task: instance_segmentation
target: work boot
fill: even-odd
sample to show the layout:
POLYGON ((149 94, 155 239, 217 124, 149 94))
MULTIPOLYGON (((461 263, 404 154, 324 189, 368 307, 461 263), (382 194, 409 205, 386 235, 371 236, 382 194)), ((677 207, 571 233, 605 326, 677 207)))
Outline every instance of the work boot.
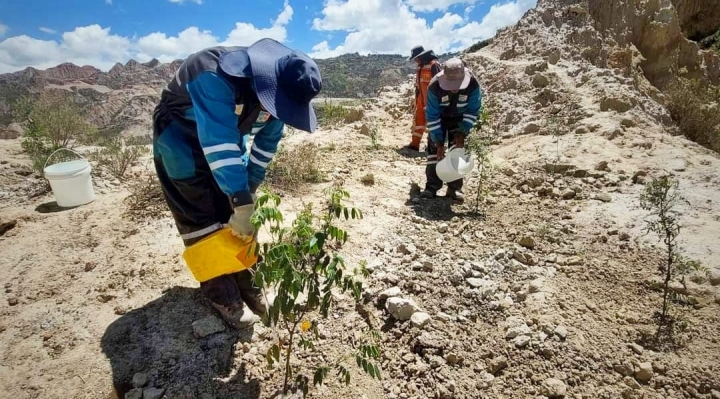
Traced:
POLYGON ((436 197, 436 192, 433 191, 428 189, 425 189, 422 193, 421 191, 420 197, 424 199, 431 199, 436 197))
POLYGON ((250 327, 260 319, 251 312, 247 310, 242 298, 236 279, 234 275, 222 275, 201 283, 201 292, 208 298, 212 305, 229 325, 237 329, 242 329, 250 327))
POLYGON ((254 285, 253 279, 253 275, 248 269, 235 274, 238 286, 242 299, 252 312, 259 316, 263 317, 269 310, 270 305, 263 290, 254 285))
POLYGON ((412 143, 410 144, 405 146, 404 148, 412 151, 419 152, 420 150, 419 145, 413 145, 412 143))
POLYGON ((232 327, 239 330, 245 329, 251 327, 261 319, 246 308, 245 304, 241 301, 226 305, 222 305, 211 301, 212 306, 218 311, 223 319, 232 327))
POLYGON ((461 203, 464 202, 464 195, 462 191, 463 190, 458 190, 448 189, 446 195, 446 196, 454 201, 461 203))

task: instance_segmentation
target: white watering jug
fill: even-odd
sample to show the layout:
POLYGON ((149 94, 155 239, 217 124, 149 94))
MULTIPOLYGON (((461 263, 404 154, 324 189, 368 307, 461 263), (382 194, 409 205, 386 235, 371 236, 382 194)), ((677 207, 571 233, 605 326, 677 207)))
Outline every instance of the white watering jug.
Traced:
POLYGON ((474 167, 474 161, 471 156, 471 154, 467 152, 465 148, 459 148, 451 147, 445 155, 443 159, 437 163, 436 171, 439 178, 444 182, 448 183, 462 178, 471 173, 474 167))

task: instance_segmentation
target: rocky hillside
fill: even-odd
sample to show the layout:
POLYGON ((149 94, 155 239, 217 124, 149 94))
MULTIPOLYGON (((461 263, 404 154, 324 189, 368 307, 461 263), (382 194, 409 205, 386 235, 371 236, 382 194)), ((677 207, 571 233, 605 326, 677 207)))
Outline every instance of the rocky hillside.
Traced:
MULTIPOLYGON (((13 73, 0 75, 0 127, 12 123, 12 104, 21 96, 40 93, 45 90, 63 90, 74 94, 77 100, 84 104, 93 123, 101 129, 121 130, 136 126, 147 127, 154 107, 164 86, 173 76, 181 61, 161 63, 155 59, 145 64, 132 60, 123 65, 118 63, 106 73, 90 66, 78 66, 68 63, 42 71, 32 68, 13 73)), ((317 60, 324 77, 323 97, 347 97, 356 98, 373 97, 382 86, 399 84, 415 70, 413 64, 406 61, 406 57, 398 55, 377 55, 361 56, 357 54, 347 54, 334 58, 317 60)))
MULTIPOLYGON (((361 56, 356 53, 317 61, 323 75, 323 95, 329 97, 345 97, 358 98, 374 97, 380 88, 387 86, 395 86, 403 82, 408 74, 414 73, 415 68, 413 63, 406 61, 407 56, 391 55, 375 55, 361 56)), ((446 54, 443 59, 450 58, 446 54)))
POLYGON ((106 73, 90 66, 78 66, 67 63, 42 71, 32 68, 13 73, 0 75, 0 125, 12 122, 12 105, 21 96, 37 94, 47 90, 63 90, 73 94, 77 100, 87 108, 87 113, 92 122, 101 129, 108 128, 121 129, 132 126, 148 126, 152 110, 164 85, 171 79, 180 62, 164 64, 155 60, 142 64, 132 60, 123 65, 118 63, 106 73))
POLYGON ((516 26, 500 33, 483 52, 484 56, 470 55, 469 59, 479 70, 478 74, 489 89, 496 92, 494 115, 505 135, 540 132, 550 134, 556 129, 562 133, 602 129, 611 137, 618 137, 641 120, 674 132, 673 122, 666 108, 668 99, 665 92, 669 85, 680 78, 699 80, 708 84, 720 85, 720 52, 704 50, 692 39, 716 31, 720 26, 720 18, 705 18, 718 10, 714 2, 654 0, 650 1, 630 0, 541 0, 536 9, 530 10, 516 26), (603 116, 612 111, 621 115, 615 124, 598 125, 591 122, 594 116, 586 110, 592 104, 603 116), (506 61, 524 68, 525 75, 521 77, 506 76, 495 61, 506 61), (559 88, 568 85, 573 88, 572 92, 559 88), (682 8, 676 9, 673 2, 682 8))

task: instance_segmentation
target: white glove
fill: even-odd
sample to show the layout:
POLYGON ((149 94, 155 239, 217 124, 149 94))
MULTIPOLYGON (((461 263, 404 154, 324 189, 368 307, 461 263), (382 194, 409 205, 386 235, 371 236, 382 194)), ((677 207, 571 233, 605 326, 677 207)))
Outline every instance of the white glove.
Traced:
POLYGON ((250 242, 255 238, 256 231, 250 220, 251 217, 254 211, 254 203, 240 206, 234 208, 234 212, 227 223, 232 230, 233 234, 245 242, 250 242))

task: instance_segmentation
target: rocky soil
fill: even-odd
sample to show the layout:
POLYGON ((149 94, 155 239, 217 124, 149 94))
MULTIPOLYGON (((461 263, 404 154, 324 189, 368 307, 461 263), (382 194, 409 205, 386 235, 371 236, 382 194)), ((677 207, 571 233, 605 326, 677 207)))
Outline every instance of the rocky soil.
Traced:
MULTIPOLYGON (((720 239, 720 156, 673 134, 672 125, 657 96, 659 92, 635 65, 629 70, 593 64, 565 40, 586 24, 575 25, 576 1, 543 2, 515 27, 500 34, 489 47, 467 57, 484 88, 498 140, 493 146, 494 173, 487 183, 492 192, 476 214, 472 201, 478 177, 466 180, 467 204, 455 204, 443 197, 426 201, 417 198, 424 181, 424 159, 399 150, 409 140, 411 84, 384 88, 377 98, 364 103, 362 119, 340 126, 324 126, 315 134, 291 133, 283 141, 288 148, 309 141, 318 144, 326 181, 283 196, 282 208, 289 220, 304 203, 320 201, 324 187, 342 181, 366 219, 346 224, 351 238, 343 250, 351 267, 366 259, 372 275, 365 281, 364 306, 382 335, 382 382, 354 372, 349 388, 332 379, 323 387, 310 390, 313 398, 699 398, 720 399, 720 239), (701 261, 711 273, 694 275, 682 290, 688 302, 680 308, 689 325, 683 347, 671 352, 652 350, 639 338, 653 327, 650 317, 661 301, 653 277, 663 257, 656 239, 643 234, 644 213, 638 206, 643 181, 668 172, 680 180, 686 203, 682 206, 683 249, 690 258, 701 261), (378 131, 380 149, 370 149, 372 129, 378 131), (548 3, 554 6, 552 25, 545 22, 548 3), (360 182, 369 173, 375 178, 372 187, 360 182)), ((275 333, 259 325, 253 331, 237 332, 224 325, 203 299, 181 259, 182 245, 167 212, 140 221, 126 217, 128 186, 97 171, 93 178, 98 197, 93 203, 69 210, 58 208, 20 149, 19 139, 0 140, 0 266, 3 270, 0 316, 0 392, 11 398, 272 398, 281 383, 280 371, 266 369, 265 354, 275 333)), ((328 319, 318 318, 325 359, 336 359, 365 324, 349 297, 337 294, 338 305, 328 319)), ((135 180, 152 171, 148 158, 132 170, 135 180)), ((310 366, 320 360, 316 354, 302 354, 294 366, 310 366)))

